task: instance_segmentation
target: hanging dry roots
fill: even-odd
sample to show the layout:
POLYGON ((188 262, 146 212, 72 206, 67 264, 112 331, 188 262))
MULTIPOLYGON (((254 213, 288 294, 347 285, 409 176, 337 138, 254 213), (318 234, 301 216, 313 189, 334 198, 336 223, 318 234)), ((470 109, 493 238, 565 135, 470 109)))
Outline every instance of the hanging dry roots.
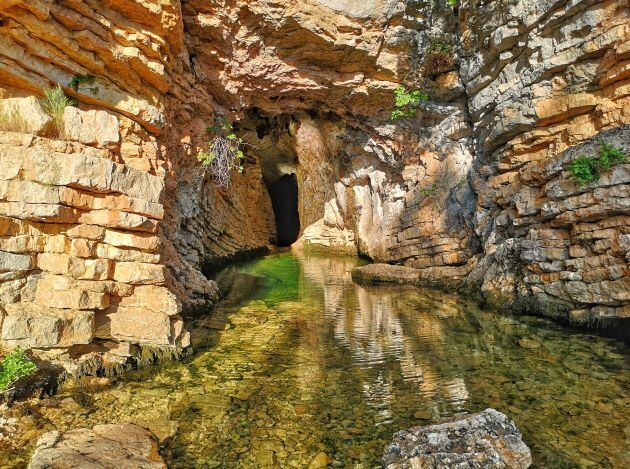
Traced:
POLYGON ((207 168, 210 173, 213 184, 222 188, 226 188, 230 186, 232 170, 243 171, 242 162, 244 155, 241 149, 242 141, 231 134, 227 136, 215 136, 213 140, 209 145, 209 152, 200 152, 197 157, 207 168))

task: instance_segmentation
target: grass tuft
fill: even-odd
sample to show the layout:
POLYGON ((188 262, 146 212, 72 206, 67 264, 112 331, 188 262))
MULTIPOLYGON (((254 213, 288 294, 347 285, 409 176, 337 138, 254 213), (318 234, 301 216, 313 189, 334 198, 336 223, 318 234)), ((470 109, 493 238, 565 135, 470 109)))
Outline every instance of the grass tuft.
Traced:
POLYGON ((14 105, 0 102, 0 130, 10 132, 29 132, 28 124, 21 114, 18 108, 14 105))
POLYGON ((62 137, 64 132, 63 123, 63 115, 66 107, 73 104, 73 101, 67 97, 60 85, 57 85, 56 87, 45 90, 44 95, 45 95, 41 102, 42 107, 47 114, 52 118, 53 126, 57 137, 62 137))

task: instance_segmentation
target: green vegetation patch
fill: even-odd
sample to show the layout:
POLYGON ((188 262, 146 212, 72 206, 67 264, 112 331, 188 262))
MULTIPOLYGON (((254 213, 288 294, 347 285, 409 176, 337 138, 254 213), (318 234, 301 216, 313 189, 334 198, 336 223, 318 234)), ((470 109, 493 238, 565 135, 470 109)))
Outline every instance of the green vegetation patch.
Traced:
POLYGON ((94 83, 95 77, 91 75, 75 75, 68 84, 69 87, 74 89, 76 92, 88 90, 95 94, 99 93, 99 88, 95 86, 89 87, 81 87, 81 85, 90 85, 94 83))
POLYGON ((41 101, 42 108, 52 119, 53 126, 57 137, 62 136, 64 132, 63 123, 63 115, 66 107, 73 104, 73 100, 67 97, 61 86, 57 85, 44 91, 44 97, 41 101))
POLYGON ((414 117, 417 111, 413 106, 419 102, 428 100, 428 95, 420 90, 407 90, 407 88, 401 85, 394 90, 394 105, 395 109, 391 112, 391 119, 396 120, 401 118, 414 117))
POLYGON ((598 157, 580 156, 576 158, 569 164, 568 169, 574 182, 581 186, 598 180, 601 173, 611 170, 614 166, 627 162, 627 155, 623 151, 607 143, 601 142, 600 152, 598 157))
POLYGON ((32 362, 23 350, 19 348, 7 354, 0 362, 0 391, 4 391, 8 389, 10 385, 19 379, 30 375, 36 371, 37 367, 34 362, 32 362))

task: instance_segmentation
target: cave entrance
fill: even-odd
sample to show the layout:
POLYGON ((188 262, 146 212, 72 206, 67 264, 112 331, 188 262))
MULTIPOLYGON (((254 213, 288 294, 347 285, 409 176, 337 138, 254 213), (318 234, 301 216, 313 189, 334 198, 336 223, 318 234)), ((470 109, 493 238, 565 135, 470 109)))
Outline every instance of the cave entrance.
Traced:
POLYGON ((297 179, 295 174, 286 174, 271 184, 268 188, 275 217, 277 233, 277 245, 281 247, 289 246, 295 242, 299 236, 300 228, 298 205, 298 188, 297 179))

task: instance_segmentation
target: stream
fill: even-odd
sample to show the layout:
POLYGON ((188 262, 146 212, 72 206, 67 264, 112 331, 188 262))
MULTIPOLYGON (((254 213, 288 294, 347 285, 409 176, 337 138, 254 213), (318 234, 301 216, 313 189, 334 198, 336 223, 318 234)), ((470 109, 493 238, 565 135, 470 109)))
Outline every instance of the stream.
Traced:
POLYGON ((416 287, 360 286, 353 283, 349 273, 360 261, 350 257, 283 252, 234 266, 221 274, 221 282, 230 286, 226 299, 211 316, 191 320, 196 353, 185 360, 132 372, 105 387, 64 389, 54 398, 57 404, 38 408, 32 415, 32 434, 24 451, 12 456, 16 466, 26 461, 38 434, 51 429, 63 430, 114 422, 133 422, 148 428, 160 438, 162 451, 171 468, 254 467, 315 467, 327 461, 334 467, 363 468, 379 467, 381 455, 395 431, 415 425, 426 425, 449 416, 494 408, 514 419, 533 455, 534 467, 627 467, 630 448, 629 349, 619 342, 568 329, 536 317, 510 317, 482 309, 456 295, 416 287))

